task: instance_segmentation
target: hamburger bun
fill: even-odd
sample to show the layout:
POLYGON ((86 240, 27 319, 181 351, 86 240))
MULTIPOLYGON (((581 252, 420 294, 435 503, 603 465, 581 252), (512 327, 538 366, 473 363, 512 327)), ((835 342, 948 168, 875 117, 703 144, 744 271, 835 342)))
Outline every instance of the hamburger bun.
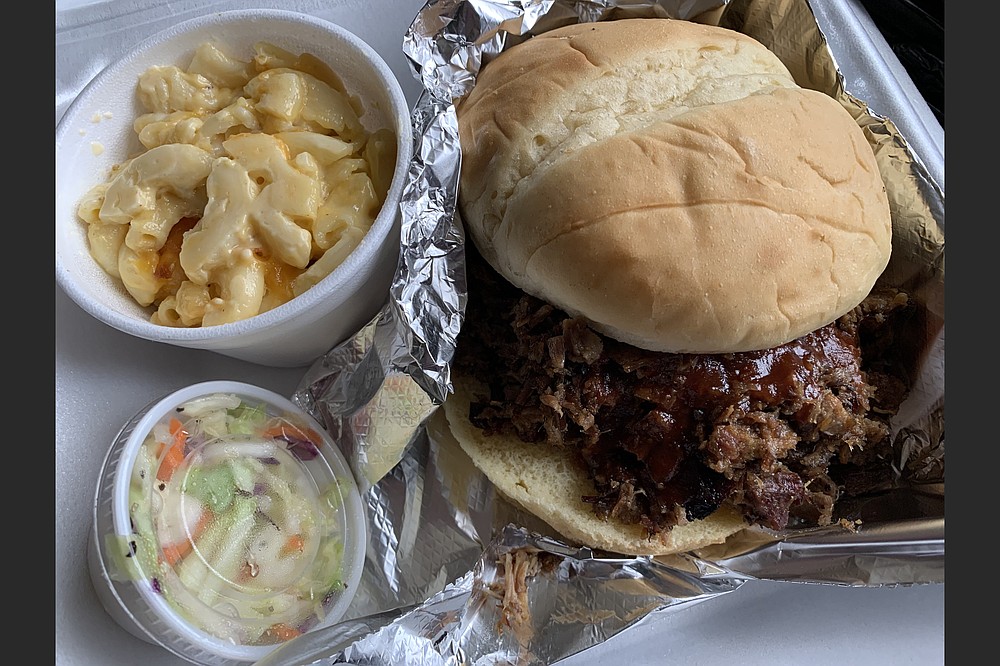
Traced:
MULTIPOLYGON (((573 25, 543 33, 508 49, 484 66, 471 93, 456 107, 463 156, 458 201, 462 221, 475 248, 503 279, 604 335, 649 352, 705 354, 751 353, 789 343, 832 322, 862 303, 889 261, 891 224, 887 195, 871 147, 853 117, 832 97, 799 87, 781 61, 763 45, 736 31, 674 19, 625 19, 573 25)), ((734 505, 721 501, 715 512, 691 521, 677 504, 675 521, 651 536, 641 525, 616 519, 617 504, 606 521, 583 498, 597 494, 588 470, 569 444, 525 443, 513 435, 486 434, 470 421, 470 405, 489 402, 484 383, 455 371, 455 392, 443 405, 454 438, 503 495, 580 544, 626 554, 671 554, 721 542, 747 525, 734 505)), ((527 410, 547 409, 539 402, 518 400, 527 410)))
POLYGON ((581 545, 626 555, 665 555, 686 552, 710 545, 724 542, 726 538, 747 526, 732 507, 721 508, 705 519, 682 523, 668 531, 649 536, 640 525, 630 524, 614 518, 600 519, 582 498, 595 494, 594 486, 583 469, 564 452, 553 447, 526 443, 512 436, 486 436, 468 419, 470 403, 483 388, 474 379, 463 377, 455 381, 455 394, 445 401, 443 408, 451 433, 476 467, 482 471, 503 497, 542 520, 562 536, 581 545))
POLYGON ((721 353, 764 349, 788 342, 837 319, 863 300, 887 264, 891 248, 891 223, 886 192, 872 150, 852 116, 826 94, 798 87, 779 58, 751 37, 723 28, 670 19, 626 19, 573 25, 538 35, 505 51, 482 69, 475 87, 457 108, 463 157, 458 205, 469 235, 486 260, 513 285, 570 313, 588 319, 600 333, 651 351, 721 353))

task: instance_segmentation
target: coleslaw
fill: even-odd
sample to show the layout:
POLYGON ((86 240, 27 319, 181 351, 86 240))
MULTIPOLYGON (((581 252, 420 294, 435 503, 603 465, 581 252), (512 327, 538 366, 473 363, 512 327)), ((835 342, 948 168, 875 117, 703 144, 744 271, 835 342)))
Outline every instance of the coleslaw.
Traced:
POLYGON ((320 434, 292 414, 281 413, 266 403, 223 391, 188 399, 154 423, 136 453, 129 480, 128 501, 131 531, 125 548, 107 548, 109 552, 125 553, 118 570, 166 601, 172 611, 199 630, 235 645, 255 646, 274 645, 298 636, 323 621, 332 604, 345 592, 344 557, 346 517, 344 511, 345 488, 354 480, 335 476, 320 450, 325 444, 320 434))

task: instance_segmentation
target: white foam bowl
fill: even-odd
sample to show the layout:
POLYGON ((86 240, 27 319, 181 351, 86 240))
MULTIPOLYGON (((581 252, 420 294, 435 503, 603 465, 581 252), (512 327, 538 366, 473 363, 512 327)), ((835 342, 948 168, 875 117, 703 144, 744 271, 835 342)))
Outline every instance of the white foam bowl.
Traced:
MULTIPOLYGON (((184 387, 146 406, 125 424, 108 451, 100 473, 94 498, 93 520, 88 547, 88 568, 97 596, 108 613, 125 629, 138 638, 161 647, 193 663, 205 666, 234 666, 258 661, 282 644, 242 645, 209 633, 177 612, 156 587, 159 570, 140 567, 142 575, 129 575, 122 570, 120 550, 129 542, 140 538, 133 533, 130 500, 133 467, 140 449, 155 424, 175 414, 178 406, 196 398, 222 393, 232 393, 253 404, 265 404, 269 412, 285 415, 315 431, 323 440, 317 457, 302 465, 301 471, 323 485, 336 478, 336 492, 341 500, 337 512, 343 536, 342 578, 345 588, 325 610, 326 614, 309 631, 333 624, 347 612, 357 590, 363 571, 368 534, 362 501, 350 467, 337 446, 318 422, 283 396, 250 384, 232 381, 208 381, 184 387)), ((195 552, 187 557, 201 557, 195 552)))
POLYGON ((211 13, 173 26, 141 42, 121 58, 100 72, 72 103, 56 129, 56 283, 86 312, 113 328, 150 341, 206 350, 269 366, 292 367, 305 366, 370 322, 386 301, 399 254, 399 203, 412 151, 412 134, 408 106, 398 81, 379 54, 354 34, 335 24, 311 16, 283 10, 257 9, 211 13), (142 149, 131 126, 142 111, 135 90, 140 74, 153 65, 187 66, 197 45, 214 40, 235 57, 249 59, 254 44, 264 41, 296 54, 309 53, 323 60, 341 77, 349 93, 358 96, 366 112, 360 117, 367 130, 388 126, 397 136, 397 160, 385 204, 362 241, 339 267, 313 287, 279 307, 245 320, 216 326, 177 328, 150 323, 151 309, 141 307, 117 280, 106 274, 90 255, 85 224, 76 214, 81 199, 91 187, 106 180, 112 167, 142 149))

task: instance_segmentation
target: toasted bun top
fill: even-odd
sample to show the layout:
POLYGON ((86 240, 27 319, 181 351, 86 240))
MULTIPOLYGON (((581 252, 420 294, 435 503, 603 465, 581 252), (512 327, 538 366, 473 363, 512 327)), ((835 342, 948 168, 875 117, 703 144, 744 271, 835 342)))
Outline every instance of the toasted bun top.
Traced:
POLYGON ((468 419, 470 402, 483 387, 471 378, 460 376, 456 378, 454 394, 445 401, 443 409, 451 433, 466 453, 503 496, 543 521, 565 538, 581 545, 627 555, 664 555, 690 551, 710 545, 724 543, 729 536, 748 526, 732 507, 721 508, 705 519, 685 522, 659 534, 648 537, 643 527, 614 518, 602 520, 582 498, 597 493, 582 464, 575 461, 565 451, 544 443, 525 443, 514 436, 486 435, 468 419))
POLYGON ((596 331, 652 351, 716 353, 763 349, 787 342, 835 320, 864 299, 887 264, 891 248, 891 223, 885 189, 872 150, 856 122, 840 104, 824 94, 798 87, 777 57, 754 39, 731 30, 674 19, 627 19, 569 26, 536 36, 507 50, 483 68, 471 93, 457 108, 463 157, 459 195, 460 213, 474 243, 490 264, 515 286, 572 314, 589 319, 596 331))

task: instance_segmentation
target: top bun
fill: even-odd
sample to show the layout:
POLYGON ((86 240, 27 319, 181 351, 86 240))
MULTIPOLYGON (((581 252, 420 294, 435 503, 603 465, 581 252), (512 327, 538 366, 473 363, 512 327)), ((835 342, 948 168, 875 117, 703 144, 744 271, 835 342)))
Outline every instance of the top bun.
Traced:
POLYGON ((508 49, 482 69, 475 87, 457 109, 463 157, 459 195, 459 210, 473 241, 487 261, 511 283, 575 316, 586 317, 596 331, 651 351, 719 353, 764 349, 788 342, 835 320, 864 300, 887 264, 891 248, 891 223, 886 192, 871 148, 853 117, 830 96, 798 87, 781 61, 764 46, 742 33, 674 19, 625 19, 573 25, 547 32, 508 49))

